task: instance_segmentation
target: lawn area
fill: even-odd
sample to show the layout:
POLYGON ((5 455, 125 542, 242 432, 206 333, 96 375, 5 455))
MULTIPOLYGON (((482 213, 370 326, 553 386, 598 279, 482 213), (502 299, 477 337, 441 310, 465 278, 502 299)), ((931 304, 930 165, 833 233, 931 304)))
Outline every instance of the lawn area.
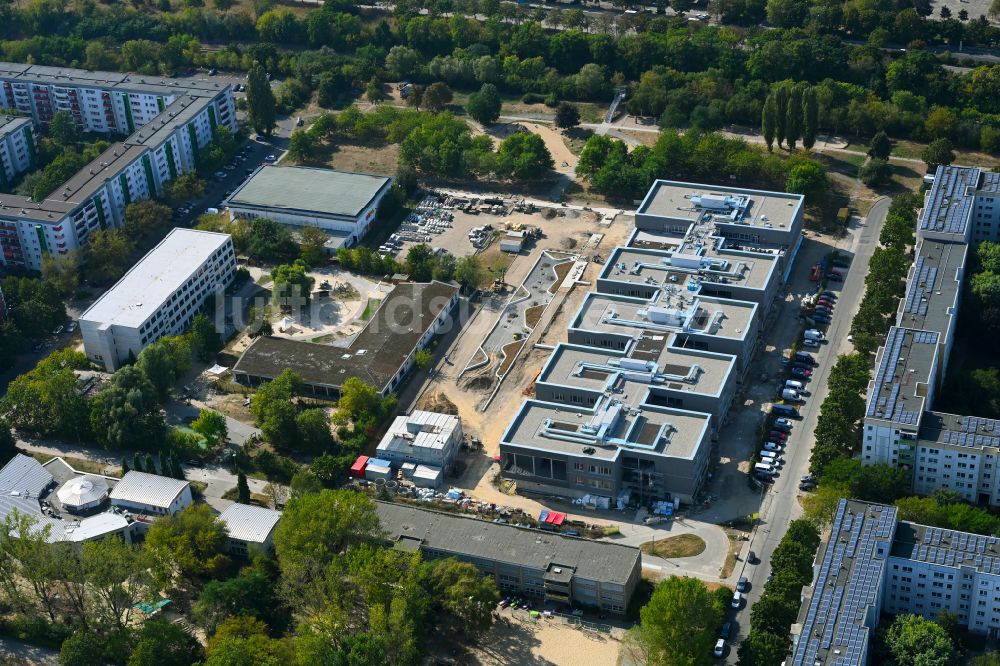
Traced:
POLYGON ((383 300, 371 298, 367 302, 366 307, 359 317, 360 320, 365 321, 369 320, 376 311, 383 300))
POLYGON ((639 547, 643 553, 655 555, 664 558, 679 558, 696 556, 705 551, 706 543, 702 538, 694 534, 682 534, 644 543, 639 547))
POLYGON ((479 286, 483 288, 489 287, 496 278, 501 276, 507 269, 513 261, 514 255, 500 251, 498 242, 494 242, 488 248, 478 255, 479 260, 483 271, 483 278, 479 286))

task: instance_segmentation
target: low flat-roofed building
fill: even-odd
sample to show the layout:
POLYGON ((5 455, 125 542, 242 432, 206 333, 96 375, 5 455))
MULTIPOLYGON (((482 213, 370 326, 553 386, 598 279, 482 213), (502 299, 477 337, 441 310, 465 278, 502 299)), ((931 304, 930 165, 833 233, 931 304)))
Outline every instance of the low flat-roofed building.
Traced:
POLYGON ((484 573, 494 577, 501 592, 530 596, 536 600, 597 609, 620 615, 625 613, 641 575, 641 553, 638 548, 611 543, 559 535, 554 533, 494 523, 474 518, 379 501, 375 508, 387 539, 399 549, 406 551, 419 551, 428 559, 451 557, 473 564, 484 573))
POLYGON ((769 310, 781 281, 777 255, 716 249, 717 245, 724 245, 725 239, 711 239, 695 243, 676 239, 672 245, 661 244, 657 247, 636 247, 631 244, 640 232, 635 230, 629 245, 616 248, 608 258, 598 279, 598 291, 650 299, 670 287, 681 286, 693 295, 734 299, 754 302, 765 312, 769 310))
POLYGON ((519 490, 544 494, 580 497, 589 494, 613 498, 628 494, 642 503, 667 497, 690 503, 705 478, 712 452, 710 414, 644 404, 630 404, 612 393, 613 397, 603 396, 590 408, 536 400, 525 400, 500 439, 501 469, 504 477, 517 481, 519 490))
POLYGON ((262 507, 237 503, 233 503, 220 514, 219 520, 224 524, 228 540, 227 550, 230 554, 241 557, 248 557, 253 551, 268 552, 273 551, 273 535, 282 514, 278 511, 262 507))
POLYGON ((568 338, 571 343, 610 349, 624 350, 632 340, 644 335, 672 336, 672 345, 689 349, 703 350, 736 356, 741 377, 747 369, 754 350, 759 341, 759 321, 756 304, 750 302, 694 296, 688 297, 679 291, 672 294, 666 293, 654 300, 650 300, 592 292, 587 295, 569 325, 568 338))
POLYGON ((411 414, 397 416, 378 445, 376 451, 377 459, 388 460, 397 465, 408 463, 431 466, 443 469, 451 464, 460 447, 463 437, 463 432, 460 417, 453 415, 419 410, 415 410, 411 414))
POLYGON ((331 240, 342 238, 344 247, 350 247, 361 239, 376 220, 378 205, 391 186, 392 177, 338 171, 324 168, 263 165, 224 202, 233 216, 245 218, 267 217, 279 223, 300 227, 314 226, 337 235, 331 240))
POLYGON ((231 281, 235 271, 235 257, 231 235, 175 228, 78 318, 87 357, 113 372, 132 354, 136 356, 147 346, 164 336, 177 334, 185 330, 208 297, 225 288, 231 281))
POLYGON ((190 484, 186 481, 137 471, 129 471, 118 482, 110 494, 111 504, 122 509, 144 514, 159 515, 173 515, 193 502, 190 484))
POLYGON ((414 364, 415 351, 425 348, 450 319, 459 297, 459 286, 435 281, 428 283, 403 283, 396 285, 385 298, 369 321, 347 348, 268 336, 257 338, 243 353, 233 369, 235 380, 252 387, 271 380, 287 368, 299 374, 309 391, 322 395, 337 395, 346 378, 356 377, 375 387, 382 396, 395 391, 414 364))
MULTIPOLYGON (((127 541, 131 541, 133 524, 123 516, 107 511, 82 518, 62 505, 59 492, 68 486, 72 488, 79 479, 101 479, 106 486, 115 483, 114 479, 90 475, 82 476, 57 457, 43 465, 33 458, 17 453, 0 471, 0 521, 15 511, 31 517, 35 521, 36 529, 48 529, 50 542, 64 541, 77 542, 104 538, 111 535, 119 535, 127 541)), ((98 508, 99 502, 88 508, 98 508)))
POLYGON ((535 383, 535 395, 538 400, 592 407, 601 396, 609 394, 628 396, 629 401, 708 413, 713 416, 713 425, 716 429, 725 418, 736 390, 736 361, 735 356, 671 347, 666 336, 644 335, 623 351, 607 350, 587 346, 559 343, 543 367, 535 383))

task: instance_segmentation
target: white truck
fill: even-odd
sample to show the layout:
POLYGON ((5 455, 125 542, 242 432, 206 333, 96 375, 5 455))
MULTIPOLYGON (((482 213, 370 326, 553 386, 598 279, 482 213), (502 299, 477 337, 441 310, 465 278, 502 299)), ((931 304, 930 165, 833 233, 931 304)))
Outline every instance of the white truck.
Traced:
POLYGON ((803 400, 797 390, 786 388, 782 390, 782 398, 787 401, 797 402, 801 402, 803 400))
POLYGON ((804 331, 803 335, 805 339, 816 341, 818 342, 824 340, 825 338, 824 334, 820 331, 816 329, 808 329, 804 331))

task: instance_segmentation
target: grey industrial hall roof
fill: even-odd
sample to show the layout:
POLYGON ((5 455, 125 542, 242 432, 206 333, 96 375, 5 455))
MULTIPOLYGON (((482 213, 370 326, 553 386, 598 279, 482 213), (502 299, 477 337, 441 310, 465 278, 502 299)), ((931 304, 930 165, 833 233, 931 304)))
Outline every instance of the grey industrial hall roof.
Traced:
POLYGON ((565 536, 543 531, 499 524, 473 518, 378 501, 375 507, 383 529, 391 540, 416 540, 428 548, 466 557, 520 566, 543 572, 551 563, 573 568, 577 576, 585 579, 625 585, 641 565, 641 551, 634 547, 565 536))
POLYGON ((328 215, 355 218, 366 210, 376 196, 391 179, 385 176, 345 172, 322 168, 267 165, 259 169, 236 190, 226 201, 226 205, 237 207, 245 206, 266 209, 275 209, 293 213, 328 215))
POLYGON ((895 507, 840 499, 829 539, 825 545, 814 580, 811 597, 800 612, 801 631, 789 666, 865 666, 871 628, 867 622, 873 608, 876 619, 880 611, 878 590, 882 580, 885 558, 876 556, 878 549, 889 546, 895 527, 897 511, 895 507))
POLYGON ((275 528, 282 515, 279 511, 265 508, 238 503, 234 503, 225 509, 219 517, 225 526, 226 532, 230 538, 250 543, 264 543, 275 528))
POLYGON ((189 484, 187 481, 136 471, 128 471, 110 493, 110 499, 164 508, 168 507, 189 484))
POLYGON ((381 391, 387 386, 424 334, 458 291, 458 286, 436 281, 428 283, 400 283, 388 294, 367 324, 347 348, 275 337, 259 337, 245 350, 233 369, 234 373, 271 380, 287 368, 296 371, 307 384, 339 388, 348 377, 355 376, 381 391))

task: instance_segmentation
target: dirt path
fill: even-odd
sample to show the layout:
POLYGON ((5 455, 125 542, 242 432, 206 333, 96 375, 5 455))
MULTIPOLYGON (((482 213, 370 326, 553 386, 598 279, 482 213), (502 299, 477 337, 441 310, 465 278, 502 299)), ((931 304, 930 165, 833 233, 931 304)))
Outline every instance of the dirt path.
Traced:
POLYGON ((554 161, 556 171, 573 177, 579 158, 571 152, 563 139, 561 133, 548 126, 535 123, 523 122, 523 126, 542 138, 554 161))

